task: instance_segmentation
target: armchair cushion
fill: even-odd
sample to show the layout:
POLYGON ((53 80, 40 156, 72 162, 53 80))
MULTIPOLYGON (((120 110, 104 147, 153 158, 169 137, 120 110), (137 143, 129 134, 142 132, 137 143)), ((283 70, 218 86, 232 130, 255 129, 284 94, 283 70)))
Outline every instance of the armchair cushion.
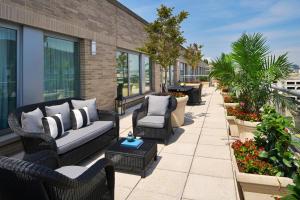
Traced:
POLYGON ((78 177, 82 174, 88 169, 87 167, 77 166, 65 166, 60 168, 59 168, 54 171, 56 171, 72 179, 74 179, 78 177))
POLYGON ((164 120, 165 122, 164 116, 146 116, 144 117, 139 120, 138 119, 137 125, 143 127, 159 128, 163 128, 164 126, 164 120))
POLYGON ((92 99, 84 100, 71 100, 72 104, 75 109, 79 109, 84 107, 88 107, 88 111, 90 119, 91 122, 99 120, 98 113, 97 114, 96 98, 92 99))
POLYGON ((86 143, 94 139, 112 129, 114 124, 112 121, 95 121, 90 125, 86 127, 80 129, 74 130, 70 130, 66 132, 64 136, 56 140, 58 154, 63 154, 86 143))
POLYGON ((30 112, 24 113, 26 112, 22 112, 21 119, 22 128, 25 132, 34 133, 43 133, 44 131, 42 121, 43 116, 44 118, 42 111, 38 108, 36 108, 36 109, 30 112))
POLYGON ((167 108, 168 110, 169 100, 170 96, 158 96, 150 95, 148 96, 149 98, 148 112, 147 115, 150 116, 164 116, 166 112, 167 108))
POLYGON ((65 131, 71 129, 71 125, 70 110, 69 104, 66 102, 64 103, 59 105, 49 106, 45 106, 45 109, 47 116, 54 116, 56 114, 61 114, 62 116, 63 123, 65 131))

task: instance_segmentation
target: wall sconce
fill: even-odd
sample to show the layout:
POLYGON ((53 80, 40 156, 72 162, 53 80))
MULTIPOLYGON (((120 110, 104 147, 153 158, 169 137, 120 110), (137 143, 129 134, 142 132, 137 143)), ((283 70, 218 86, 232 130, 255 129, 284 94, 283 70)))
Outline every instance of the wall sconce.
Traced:
POLYGON ((92 40, 91 43, 91 55, 96 55, 96 41, 92 40))

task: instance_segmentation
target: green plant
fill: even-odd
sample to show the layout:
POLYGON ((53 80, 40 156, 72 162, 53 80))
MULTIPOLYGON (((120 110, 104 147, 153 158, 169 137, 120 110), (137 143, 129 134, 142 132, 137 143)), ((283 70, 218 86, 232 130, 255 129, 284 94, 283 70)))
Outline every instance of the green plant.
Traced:
POLYGON ((289 129, 292 128, 292 122, 290 119, 283 116, 276 112, 275 109, 270 106, 265 106, 262 116, 262 122, 258 125, 256 130, 254 134, 255 134, 255 142, 257 146, 262 146, 266 149, 260 153, 260 157, 268 159, 272 163, 277 166, 280 172, 277 175, 281 176, 292 177, 295 175, 299 166, 299 161, 295 158, 294 153, 289 150, 289 148, 292 142, 291 138, 291 134, 289 133, 289 129))
POLYGON ((275 94, 270 85, 275 81, 286 78, 290 72, 291 63, 288 61, 287 54, 280 55, 277 57, 269 54, 269 47, 266 43, 266 40, 261 33, 248 34, 244 33, 237 41, 232 43, 232 52, 231 56, 237 73, 234 79, 235 87, 246 105, 245 109, 249 112, 254 112, 259 114, 261 108, 269 101, 274 100, 275 94))
POLYGON ((209 76, 210 78, 214 78, 219 81, 219 83, 220 87, 233 88, 236 78, 235 79, 236 74, 234 65, 230 56, 223 53, 222 53, 220 57, 213 61, 212 62, 212 67, 209 76))
POLYGON ((233 148, 239 170, 239 171, 247 173, 250 173, 264 175, 275 175, 279 172, 278 171, 277 167, 272 165, 271 163, 260 158, 259 155, 264 149, 263 147, 258 147, 253 140, 247 140, 244 142, 240 142, 242 141, 238 140, 233 143, 231 147, 233 148))
POLYGON ((188 17, 188 13, 184 11, 181 12, 177 15, 173 15, 174 8, 170 8, 162 5, 157 10, 157 15, 158 15, 157 19, 153 22, 148 24, 145 29, 147 33, 148 38, 143 48, 139 48, 139 50, 146 53, 150 56, 152 60, 161 65, 164 70, 165 76, 165 81, 164 79, 165 85, 167 82, 167 75, 169 66, 174 65, 176 61, 176 59, 180 56, 180 52, 182 48, 182 44, 186 41, 181 30, 181 23, 188 17))
POLYGON ((298 175, 296 176, 295 176, 293 181, 294 183, 294 185, 288 185, 288 195, 285 196, 281 198, 276 198, 279 200, 299 200, 300 198, 300 176, 298 175))

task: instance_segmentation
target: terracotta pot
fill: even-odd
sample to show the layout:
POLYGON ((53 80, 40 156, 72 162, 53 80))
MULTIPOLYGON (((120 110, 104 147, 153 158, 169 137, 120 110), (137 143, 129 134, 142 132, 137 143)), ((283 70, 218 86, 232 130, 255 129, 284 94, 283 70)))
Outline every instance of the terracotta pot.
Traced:
POLYGON ((173 127, 179 127, 183 125, 184 123, 185 108, 188 100, 188 96, 187 95, 183 97, 176 98, 177 100, 177 105, 176 109, 172 112, 171 117, 172 128, 173 127))
POLYGON ((293 180, 289 178, 285 177, 270 176, 264 175, 252 174, 240 172, 238 168, 233 149, 231 149, 231 153, 233 166, 236 178, 238 183, 241 187, 242 192, 245 200, 274 200, 274 197, 280 196, 284 196, 287 192, 287 188, 288 184, 293 184, 293 180))

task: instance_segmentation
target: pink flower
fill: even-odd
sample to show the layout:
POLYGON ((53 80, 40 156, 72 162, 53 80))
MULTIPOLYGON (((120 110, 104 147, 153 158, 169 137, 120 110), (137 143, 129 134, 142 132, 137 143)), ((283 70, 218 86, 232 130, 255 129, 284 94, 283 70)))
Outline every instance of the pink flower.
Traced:
POLYGON ((245 106, 245 103, 244 102, 240 102, 240 106, 243 106, 241 107, 245 106))

